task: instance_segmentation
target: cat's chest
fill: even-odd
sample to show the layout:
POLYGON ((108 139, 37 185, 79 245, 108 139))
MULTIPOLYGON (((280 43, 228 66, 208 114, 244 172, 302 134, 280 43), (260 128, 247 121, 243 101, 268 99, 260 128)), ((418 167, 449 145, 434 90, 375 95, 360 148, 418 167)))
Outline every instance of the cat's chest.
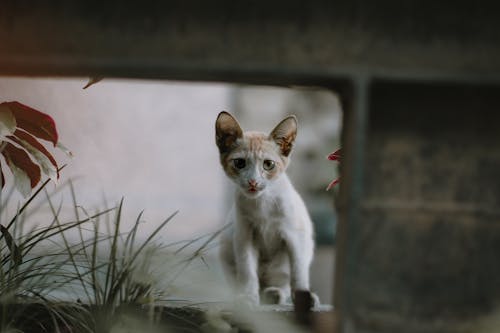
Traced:
POLYGON ((281 198, 270 198, 258 202, 246 203, 238 207, 239 223, 243 223, 251 235, 254 244, 261 254, 271 255, 283 247, 283 234, 289 224, 290 216, 290 210, 286 205, 281 198))
POLYGON ((271 225, 266 226, 253 226, 251 237, 252 237, 252 241, 256 249, 258 250, 260 259, 265 261, 270 259, 277 253, 285 249, 285 242, 283 237, 282 232, 279 227, 271 225))
POLYGON ((264 230, 269 229, 277 228, 286 222, 290 215, 290 209, 287 205, 286 201, 279 197, 265 197, 260 200, 248 201, 242 201, 237 204, 237 211, 240 219, 245 223, 259 228, 264 230))

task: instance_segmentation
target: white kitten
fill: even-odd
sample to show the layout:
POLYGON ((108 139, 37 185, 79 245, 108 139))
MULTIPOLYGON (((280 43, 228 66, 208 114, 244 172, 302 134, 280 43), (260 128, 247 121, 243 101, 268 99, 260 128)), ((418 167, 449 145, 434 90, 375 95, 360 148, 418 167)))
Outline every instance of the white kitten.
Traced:
MULTIPOLYGON (((226 174, 236 185, 235 202, 228 216, 228 221, 232 226, 222 235, 220 253, 224 268, 230 280, 235 282, 241 298, 250 304, 269 303, 283 304, 295 290, 309 291, 309 268, 313 257, 314 245, 312 224, 304 203, 285 173, 297 131, 297 121, 293 115, 282 120, 269 135, 257 132, 243 132, 235 118, 226 112, 221 112, 216 119, 216 143, 219 149, 221 163, 226 174)), ((316 295, 312 294, 314 302, 319 303, 316 295)))

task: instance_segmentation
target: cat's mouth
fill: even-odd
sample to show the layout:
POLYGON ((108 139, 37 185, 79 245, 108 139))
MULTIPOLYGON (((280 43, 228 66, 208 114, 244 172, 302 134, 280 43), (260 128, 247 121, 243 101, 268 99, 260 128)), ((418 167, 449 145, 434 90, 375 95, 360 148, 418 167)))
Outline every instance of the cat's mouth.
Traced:
POLYGON ((255 196, 259 194, 262 190, 264 188, 256 187, 248 187, 247 189, 246 187, 246 192, 251 196, 255 196))

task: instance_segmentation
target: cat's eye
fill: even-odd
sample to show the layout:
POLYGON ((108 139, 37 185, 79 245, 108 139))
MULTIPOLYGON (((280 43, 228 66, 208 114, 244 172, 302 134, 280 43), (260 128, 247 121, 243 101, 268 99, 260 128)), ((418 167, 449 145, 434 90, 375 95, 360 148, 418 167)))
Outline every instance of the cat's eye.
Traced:
POLYGON ((234 167, 238 169, 242 169, 245 168, 246 164, 246 160, 242 158, 235 158, 237 159, 233 159, 233 163, 234 167))
POLYGON ((273 170, 275 166, 275 162, 271 160, 264 160, 263 164, 263 168, 268 171, 273 170))

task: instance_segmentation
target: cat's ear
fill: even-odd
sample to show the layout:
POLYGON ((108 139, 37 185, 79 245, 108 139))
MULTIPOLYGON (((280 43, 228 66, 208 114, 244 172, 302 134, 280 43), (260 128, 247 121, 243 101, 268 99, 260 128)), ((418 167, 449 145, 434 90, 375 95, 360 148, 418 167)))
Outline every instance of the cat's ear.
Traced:
POLYGON ((235 146, 236 140, 243 137, 243 132, 240 126, 237 121, 232 115, 225 111, 219 113, 217 118, 215 127, 216 129, 216 143, 219 149, 220 153, 224 153, 230 151, 235 146))
POLYGON ((287 156, 290 154, 297 134, 297 120, 295 116, 289 116, 280 122, 273 130, 270 135, 270 138, 276 142, 280 148, 282 155, 287 156))

